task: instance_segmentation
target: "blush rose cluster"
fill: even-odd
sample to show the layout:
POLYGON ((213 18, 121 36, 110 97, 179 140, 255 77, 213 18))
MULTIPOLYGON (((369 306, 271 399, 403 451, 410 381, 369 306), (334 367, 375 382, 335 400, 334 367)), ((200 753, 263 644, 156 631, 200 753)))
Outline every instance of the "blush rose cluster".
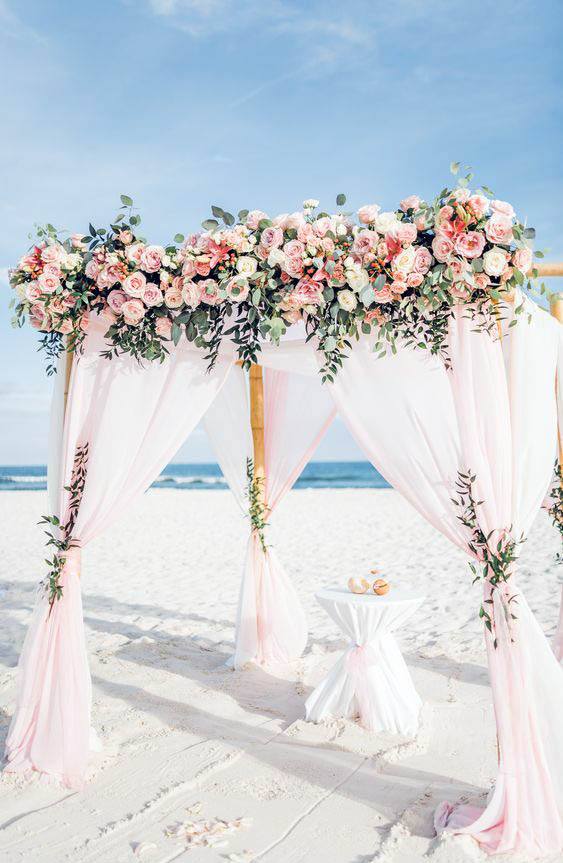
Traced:
POLYGON ((78 350, 94 313, 107 320, 107 357, 126 351, 142 360, 162 359, 183 337, 205 351, 212 365, 224 338, 231 339, 245 365, 257 361, 262 339, 278 342, 289 326, 303 321, 308 333, 315 336, 326 361, 321 371, 325 379, 334 379, 352 338, 375 331, 375 349, 395 350, 399 341, 447 356, 447 322, 454 306, 463 302, 480 325, 492 328, 500 301, 533 275, 531 242, 535 232, 517 220, 512 206, 482 189, 470 192, 467 175, 453 189, 444 189, 431 204, 414 195, 404 198, 396 210, 384 211, 376 204, 364 205, 354 214, 343 211, 345 195, 337 196, 338 213, 323 212, 315 199, 307 199, 300 210, 271 217, 261 210, 240 210, 238 218, 218 207, 212 207, 213 217, 203 221, 201 230, 186 237, 178 234, 168 246, 149 244, 139 236, 140 217, 134 213, 132 199, 122 195, 122 209, 109 229, 89 227, 89 232, 62 239, 51 225, 39 229, 37 241, 9 275, 15 294, 15 324, 22 325, 26 319, 42 333, 42 343, 51 361, 66 344, 78 350))

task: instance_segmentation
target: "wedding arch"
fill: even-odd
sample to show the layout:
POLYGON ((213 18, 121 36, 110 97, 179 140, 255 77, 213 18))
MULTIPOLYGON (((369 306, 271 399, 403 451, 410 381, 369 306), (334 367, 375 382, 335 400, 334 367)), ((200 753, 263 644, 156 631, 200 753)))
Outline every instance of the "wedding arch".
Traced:
MULTIPOLYGON (((314 213, 317 202, 307 202, 303 213, 271 219, 242 210, 238 222, 218 207, 200 235, 176 238, 183 251, 151 246, 135 237, 136 217, 62 242, 49 225, 12 274, 19 322, 30 316, 58 372, 52 409, 49 466, 50 515, 44 518, 54 555, 20 658, 17 704, 6 743, 7 770, 36 770, 77 788, 85 779, 91 740, 90 717, 91 686, 85 645, 79 580, 82 549, 149 487, 197 424, 203 420, 230 488, 250 519, 250 533, 239 601, 233 664, 290 662, 301 654, 307 641, 306 620, 291 582, 265 538, 267 524, 338 412, 369 460, 421 515, 468 554, 483 585, 483 618, 499 745, 499 769, 494 791, 485 810, 445 804, 437 810, 437 827, 472 834, 489 852, 523 851, 539 855, 563 849, 562 733, 563 670, 516 584, 517 549, 549 492, 560 445, 557 416, 563 402, 562 297, 554 298, 551 317, 521 290, 528 276, 563 275, 563 264, 532 266, 528 229, 515 220, 510 205, 460 187, 442 192, 432 207, 412 196, 381 221, 376 206, 362 207, 359 228, 346 217, 314 213)), ((549 504, 555 521, 562 522, 559 465, 549 504)))

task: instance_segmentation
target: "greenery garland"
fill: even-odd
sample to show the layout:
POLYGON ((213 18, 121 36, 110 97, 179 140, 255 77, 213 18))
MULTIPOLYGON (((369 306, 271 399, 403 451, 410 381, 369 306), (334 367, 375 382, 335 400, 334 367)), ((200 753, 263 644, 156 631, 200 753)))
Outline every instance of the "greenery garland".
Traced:
POLYGON ((494 593, 498 593, 505 611, 506 619, 510 629, 511 621, 517 619, 510 606, 518 600, 515 595, 506 598, 501 588, 508 583, 512 574, 513 566, 518 556, 517 552, 518 546, 524 542, 524 536, 517 540, 511 534, 511 527, 498 531, 492 530, 487 536, 478 523, 477 508, 485 502, 476 500, 472 489, 477 477, 468 469, 466 473, 459 470, 456 485, 456 497, 452 497, 452 502, 460 509, 457 517, 461 524, 470 531, 471 538, 468 542, 468 548, 479 562, 479 567, 471 560, 469 566, 474 576, 473 583, 483 578, 490 587, 490 596, 486 598, 480 608, 479 614, 488 630, 492 634, 494 647, 498 644, 497 639, 494 612, 494 593), (498 535, 498 539, 491 544, 491 540, 498 535))
POLYGON ((140 234, 141 218, 128 195, 121 195, 122 208, 107 228, 90 224, 87 232, 64 237, 50 224, 39 228, 33 245, 10 273, 16 327, 28 321, 40 332, 50 374, 67 337, 71 348, 79 350, 93 312, 107 320, 105 357, 126 353, 142 361, 164 361, 171 347, 185 339, 202 350, 212 366, 224 339, 231 339, 245 368, 258 361, 262 339, 277 343, 292 324, 303 320, 308 338, 316 338, 323 357, 322 380, 333 381, 354 339, 373 333, 376 353, 396 352, 398 342, 439 355, 448 363, 447 330, 454 307, 462 305, 477 327, 495 334, 503 306, 500 302, 520 286, 531 290, 533 230, 517 220, 510 203, 496 199, 486 186, 470 192, 471 171, 461 177, 459 163, 451 165, 458 185, 443 188, 430 204, 411 194, 396 210, 384 212, 374 203, 360 208, 355 216, 344 210, 346 196, 337 196, 337 213, 323 212, 317 200, 305 200, 302 210, 272 218, 260 210, 240 210, 237 217, 216 205, 198 233, 177 236, 166 246, 149 244, 140 234))

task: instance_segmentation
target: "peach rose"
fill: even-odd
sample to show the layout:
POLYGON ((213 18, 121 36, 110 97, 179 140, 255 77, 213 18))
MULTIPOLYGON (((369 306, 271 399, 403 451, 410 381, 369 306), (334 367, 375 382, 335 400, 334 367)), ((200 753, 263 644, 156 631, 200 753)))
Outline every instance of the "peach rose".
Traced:
POLYGON ((56 243, 57 244, 48 245, 43 248, 41 252, 41 258, 44 263, 59 263, 66 256, 66 252, 60 244, 56 243))
POLYGON ((515 267, 526 274, 531 267, 532 263, 532 251, 527 248, 519 248, 513 253, 512 262, 515 267))
POLYGON ((174 286, 172 286, 165 291, 164 297, 164 301, 167 307, 173 309, 179 308, 183 302, 183 297, 182 290, 174 286))
POLYGON ((25 291, 25 295, 26 299, 32 303, 35 303, 40 297, 42 293, 42 290, 40 286, 37 282, 31 282, 26 286, 25 291))
POLYGON ((85 273, 88 278, 95 280, 99 274, 101 269, 99 264, 95 260, 91 259, 86 265, 85 269, 85 273))
POLYGON ((127 247, 126 252, 126 256, 129 261, 136 264, 139 264, 141 259, 142 254, 145 247, 143 243, 136 243, 127 247))
POLYGON ((235 276, 229 280, 226 286, 227 297, 236 302, 242 302, 248 297, 250 289, 248 281, 240 276, 235 276))
POLYGON ((171 334, 172 322, 169 318, 163 317, 159 317, 156 322, 155 329, 158 336, 165 339, 169 339, 171 334))
POLYGON ((72 321, 68 318, 61 321, 56 327, 56 331, 62 334, 67 335, 71 333, 73 329, 73 325, 72 321))
POLYGON ((400 203, 400 209, 406 213, 409 209, 416 210, 420 207, 420 198, 416 195, 411 195, 403 199, 400 203))
POLYGON ((331 222, 330 218, 325 216, 319 218, 314 222, 312 226, 315 234, 319 237, 324 237, 331 228, 331 222))
POLYGON ((128 300, 121 305, 121 313, 126 323, 135 326, 141 322, 145 315, 145 307, 141 300, 136 298, 128 300))
POLYGON ((218 305, 223 300, 219 294, 219 286, 215 279, 206 279, 199 283, 201 291, 201 301, 206 304, 212 306, 218 305))
POLYGON ((82 238, 84 235, 79 233, 75 233, 71 235, 71 243, 73 248, 83 251, 87 248, 86 244, 82 242, 82 238))
POLYGON ((417 229, 414 224, 410 223, 399 222, 396 235, 399 242, 403 244, 412 244, 416 240, 417 234, 417 229))
POLYGON ((459 254, 469 259, 477 258, 482 254, 485 244, 485 237, 481 232, 475 231, 469 231, 466 233, 459 234, 455 242, 455 251, 459 254))
POLYGON ((508 216, 495 211, 488 221, 485 228, 487 239, 494 244, 509 244, 513 238, 512 222, 508 216))
POLYGON ((147 283, 145 275, 141 272, 137 271, 130 274, 124 281, 122 286, 124 290, 129 296, 139 298, 143 296, 147 283))
POLYGON ((380 207, 377 205, 370 204, 372 205, 365 205, 359 208, 358 213, 358 218, 361 223, 366 225, 374 223, 380 211, 380 207))
POLYGON ((273 249, 281 246, 283 242, 283 231, 278 227, 268 227, 261 233, 260 244, 268 253, 273 249))
POLYGON ((501 200, 495 199, 490 202, 490 207, 493 212, 501 214, 511 219, 515 216, 515 212, 511 204, 507 202, 501 200))
POLYGON ((187 279, 184 280, 181 295, 182 299, 190 308, 195 309, 200 303, 202 299, 202 282, 197 283, 191 280, 187 279))
POLYGON ((418 272, 412 272, 408 274, 406 284, 407 282, 408 287, 416 287, 420 286, 423 282, 424 278, 422 274, 418 272))
POLYGON ((297 259, 301 259, 301 258, 305 251, 305 245, 298 240, 294 239, 289 241, 283 246, 283 250, 286 255, 290 258, 297 259))
POLYGON ((258 210, 253 210, 248 213, 246 220, 246 224, 251 230, 255 230, 258 228, 259 222, 263 220, 268 218, 267 214, 262 211, 258 210))
POLYGON ((133 235, 130 230, 126 229, 119 232, 118 237, 121 242, 125 245, 130 245, 133 239, 133 235))
POLYGON ((454 250, 454 245, 451 239, 440 233, 434 237, 432 244, 432 250, 436 260, 442 263, 446 262, 454 250))

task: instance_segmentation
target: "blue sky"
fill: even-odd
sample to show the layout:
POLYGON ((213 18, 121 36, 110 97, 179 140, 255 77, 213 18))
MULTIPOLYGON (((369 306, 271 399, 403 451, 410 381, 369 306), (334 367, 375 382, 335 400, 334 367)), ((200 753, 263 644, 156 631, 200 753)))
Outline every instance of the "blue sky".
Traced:
MULTIPOLYGON (((506 0, 459 3, 454 0, 346 0, 271 0, 99 0, 94 4, 47 0, 0 0, 0 93, 3 108, 0 153, 0 463, 36 463, 45 460, 49 387, 33 331, 12 331, 9 325, 7 269, 29 245, 28 234, 35 222, 50 221, 69 230, 84 230, 89 219, 103 225, 113 216, 121 192, 131 195, 142 210, 145 234, 156 243, 198 226, 213 202, 231 210, 255 206, 273 212, 297 208, 305 197, 317 197, 330 208, 337 192, 346 191, 351 207, 374 201, 388 209, 409 192, 430 197, 447 182, 450 161, 459 159, 474 167, 478 177, 538 229, 538 243, 554 259, 563 259, 560 213, 563 190, 561 159, 563 139, 561 102, 563 5, 557 0, 506 0)), ((322 457, 354 456, 356 451, 339 425, 318 454, 322 457)), ((186 459, 209 457, 201 432, 181 452, 186 459)))

